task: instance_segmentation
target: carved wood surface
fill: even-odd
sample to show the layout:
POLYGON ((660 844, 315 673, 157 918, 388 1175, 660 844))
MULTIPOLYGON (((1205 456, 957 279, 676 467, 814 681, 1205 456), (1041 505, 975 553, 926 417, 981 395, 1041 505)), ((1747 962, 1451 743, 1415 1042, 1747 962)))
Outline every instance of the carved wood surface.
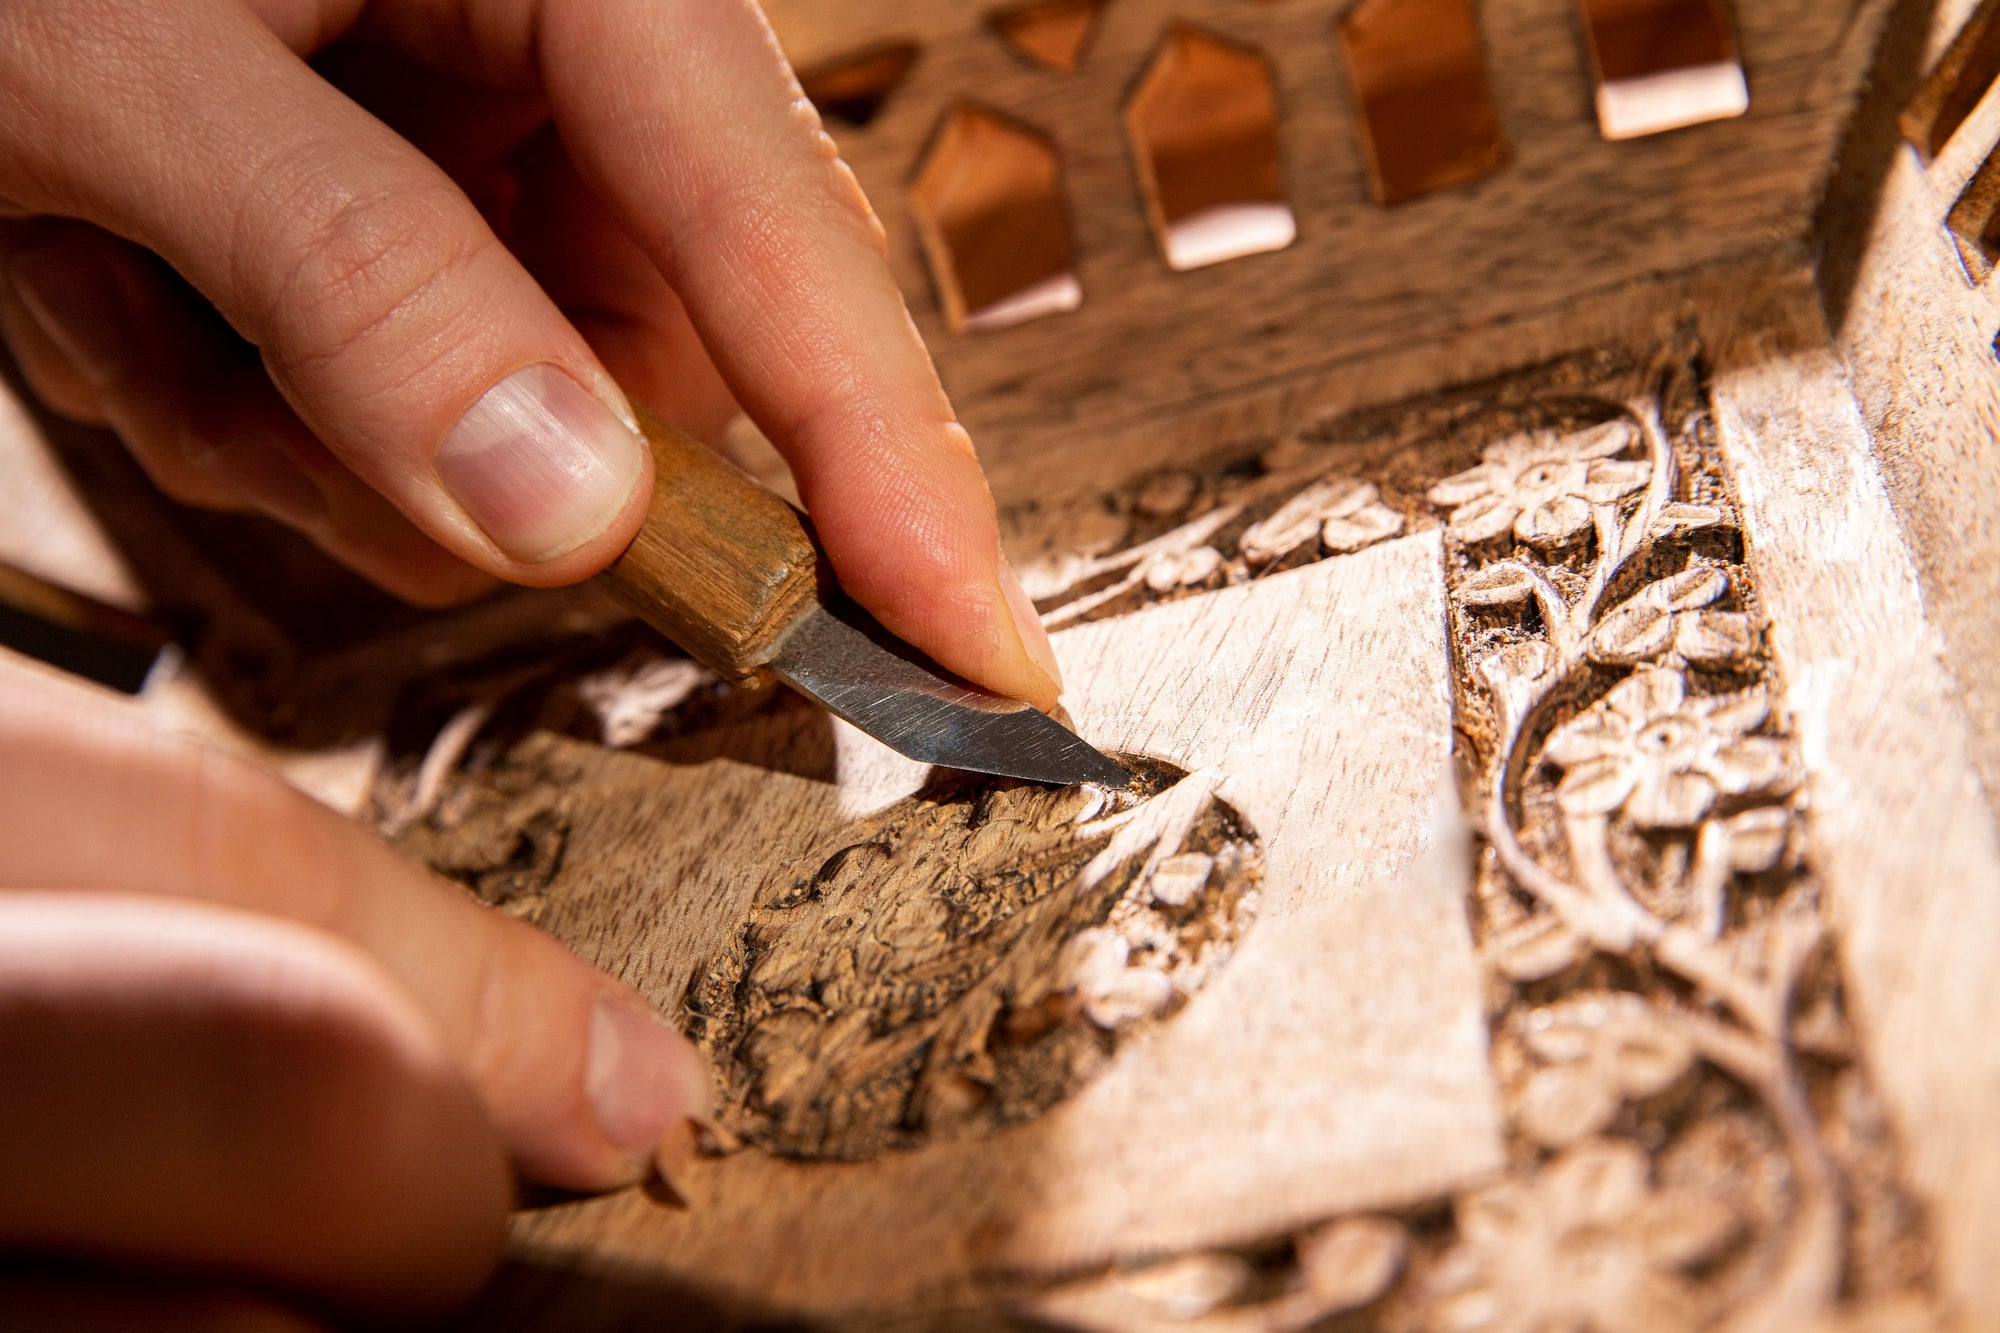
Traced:
POLYGON ((1879 158, 1880 179, 1869 173, 1873 194, 1847 189, 1829 202, 1841 224, 1833 244, 1839 257, 1838 287, 1829 294, 1836 338, 1913 556, 1932 623, 1943 636, 1973 730, 1974 753, 1988 792, 2000 790, 2000 604, 1992 597, 1992 570, 2000 559, 2000 470, 1993 465, 1992 442, 2000 433, 2000 377, 1996 377, 1995 329, 2000 329, 2000 292, 1970 280, 1943 220, 1978 168, 2000 145, 2000 99, 1981 100, 1934 160, 1926 165, 1899 135, 1895 112, 1975 9, 1971 0, 1946 0, 1927 15, 1911 15, 1879 63, 1874 79, 1883 92, 1853 133, 1852 155, 1879 158))
POLYGON ((1566 306, 1592 291, 1781 246, 1804 247, 1814 202, 1888 4, 1779 0, 1734 6, 1753 101, 1747 117, 1621 145, 1600 138, 1575 0, 1500 0, 1479 6, 1481 37, 1511 166, 1474 189, 1448 190, 1387 211, 1374 204, 1334 26, 1347 0, 1294 0, 1268 5, 1229 0, 1122 0, 1105 6, 1086 61, 1072 74, 1025 63, 987 28, 982 5, 944 0, 857 9, 834 0, 770 0, 766 8, 794 61, 806 66, 889 42, 912 42, 920 54, 868 125, 830 127, 885 224, 895 270, 958 407, 977 440, 1054 459, 1089 445, 1105 426, 1147 417, 1155 421, 1282 378, 1566 306), (1188 273, 1169 272, 1154 241, 1120 118, 1124 102, 1171 20, 1189 23, 1268 56, 1277 77, 1285 188, 1300 231, 1292 247, 1188 273), (1051 136, 1061 160, 1083 298, 1078 310, 1006 329, 958 335, 946 327, 905 196, 920 153, 946 111, 971 98, 1051 136))
MULTIPOLYGON (((1147 231, 1115 120, 1167 14, 1152 0, 1113 3, 1072 76, 1031 69, 955 1, 873 11, 773 0, 793 53, 817 59, 889 34, 914 39, 910 76, 867 130, 836 130, 883 214, 898 271, 987 457, 1011 555, 1053 626, 1084 734, 1154 766, 1133 800, 948 783, 776 694, 728 688, 583 597, 536 595, 311 650, 292 609, 183 554, 237 548, 133 500, 111 454, 77 453, 90 497, 153 562, 126 593, 184 599, 221 628, 148 702, 172 724, 265 754, 491 904, 537 921, 648 992, 711 1049, 723 1113, 677 1204, 649 1193, 536 1202, 518 1218, 514 1260, 470 1327, 1055 1326, 1088 1329, 1984 1328, 2000 1325, 2000 1151, 1999 1011, 2000 841, 1994 818, 1991 292, 1970 286, 1939 223, 2000 132, 2000 108, 1982 103, 1930 166, 1869 144, 1970 6, 1945 0, 1916 42, 1887 42, 1827 213, 1829 269, 1808 272, 1809 210, 1886 5, 1740 4, 1752 115, 1646 144, 1596 141, 1567 5, 1528 0, 1479 7, 1511 167, 1474 189, 1373 212, 1352 140, 1329 5, 1196 0, 1173 11, 1275 58, 1297 248, 1168 276, 1147 231), (1084 307, 1039 327, 952 336, 940 326, 900 196, 928 128, 967 89, 1054 136, 1071 196, 1084 307)), ((60 476, 31 466, 5 477, 30 503, 75 509, 60 476)), ((86 541, 66 554, 80 581, 125 579, 114 552, 86 541)))
MULTIPOLYGON (((745 1299, 833 1312, 964 1296, 974 1275, 1053 1274, 1184 1246, 1249 1241, 1341 1208, 1418 1200, 1496 1163, 1495 1123, 1455 871, 1427 889, 1400 876, 1428 841, 1449 752, 1437 538, 1432 533, 1320 568, 1062 636, 1074 713, 1084 730, 1112 748, 1165 761, 1190 774, 1138 808, 1155 811, 1134 846, 1164 848, 1160 834, 1219 799, 1261 840, 1264 870, 1258 902, 1233 956, 1156 1031, 1141 1031, 1069 1099, 1036 1119, 977 1138, 922 1133, 921 1099, 895 1109, 919 1134, 861 1165, 800 1162, 753 1147, 696 1166, 683 1186, 693 1208, 678 1213, 637 1194, 549 1209, 523 1223, 527 1252, 561 1251, 587 1237, 603 1257, 685 1271, 745 1299)), ((793 886, 800 849, 859 843, 923 786, 925 771, 813 713, 788 707, 748 718, 716 757, 697 762, 536 734, 470 764, 405 842, 417 852, 453 841, 451 820, 519 765, 537 774, 522 799, 545 804, 556 770, 566 792, 559 866, 530 915, 674 1009, 755 929, 764 885, 793 886), (807 776, 774 775, 755 766, 787 755, 807 776)), ((1018 1020, 1034 1020, 1053 980, 1085 1011, 1119 997, 1082 958, 1089 922, 1077 920, 1032 985, 1008 994, 1018 1020)), ((878 936, 913 905, 908 883, 891 875, 865 900, 832 895, 878 936)), ((995 828, 996 861, 1035 845, 1030 830, 995 828)), ((438 864, 476 882, 479 873, 431 854, 438 864)), ((789 1071, 814 1076, 805 1050, 789 1071)), ((531 827, 525 807, 500 823, 531 827)))
MULTIPOLYGON (((1122 1032, 1088 1019, 1090 967, 1059 968, 1069 1021, 1112 1036, 1107 1064, 1022 1120, 898 1142, 865 1162, 805 1162, 754 1144, 698 1167, 685 1215, 640 1193, 525 1214, 515 1268, 477 1319, 582 1326, 677 1309, 698 1324, 801 1313, 868 1324, 888 1311, 958 1324, 1025 1315, 1083 1327, 1296 1327, 1347 1309, 1367 1326, 1447 1327, 1481 1309, 1560 1319, 1546 1283, 1513 1280, 1532 1255, 1568 1254, 1557 1287, 1606 1310, 1637 1301, 1657 1325, 1920 1327, 1952 1307, 1980 1327, 1994 1237, 1988 1127, 1997 1100, 1981 1037, 1999 1007, 1983 959, 2000 857, 1956 702, 1863 428, 1802 283, 1744 283, 1742 309, 1523 373, 1354 414, 1307 410, 1319 389, 1287 395, 1297 426, 1217 446, 1211 425, 1089 478, 1080 495, 1008 502, 1016 560, 1042 573, 1052 616, 1115 588, 1058 635, 1089 735, 1203 775, 1261 846, 1265 874, 1229 961, 1122 1032), (1453 745, 1488 851, 1444 854, 1430 793, 1453 745), (1524 745, 1495 767, 1514 715, 1524 745)), ((573 646, 446 673, 404 708, 372 803, 412 852, 675 1002, 757 924, 759 890, 794 883, 793 863, 942 793, 856 736, 580 620, 573 646)), ((210 727, 191 683, 154 704, 210 727)), ((1150 978, 1097 997, 1160 995, 1150 978)))
MULTIPOLYGON (((1966 757, 1879 480, 1850 442, 1865 439, 1799 287, 1764 292, 1776 323, 1716 324, 1717 350, 1584 356, 1477 387, 1184 456, 1105 490, 1008 510, 1015 551, 1051 614, 1085 734, 1198 779, 1261 840, 1264 878, 1233 955, 1199 990, 1139 1009, 1151 1027, 1095 1046, 1110 1062, 1033 1119, 964 1115, 1010 1095, 990 1064, 959 1059, 942 1102, 911 1074, 895 1114, 815 1102, 806 1141, 771 1132, 785 1101, 724 1070, 752 1145, 697 1166, 685 1215, 640 1196, 549 1207, 522 1220, 519 1269, 487 1310, 580 1319, 692 1289, 722 1313, 752 1307, 843 1320, 894 1309, 958 1322, 1011 1309, 1082 1327, 1296 1327, 1352 1309, 1378 1327, 1533 1327, 1627 1310, 1644 1327, 1784 1328, 1930 1317, 1935 1280, 1964 1297, 1978 1286, 1955 1256, 1991 1253, 1980 1142, 1994 1087, 1933 1033, 2000 1010, 1970 954, 2000 854, 1966 757), (1450 746, 1477 848, 1439 837, 1430 793, 1450 746), (1471 941, 1440 919, 1413 954, 1410 931, 1468 889, 1471 941), (829 1110, 864 1128, 823 1163, 829 1110), (1829 529, 1875 534, 1829 561, 1829 529), (1311 1071, 1299 1103, 1269 1069, 1311 1071), (1930 793, 1879 791, 1882 765, 1930 793), (1852 633, 1893 652, 1855 658, 1852 633), (599 1277, 549 1285, 561 1264, 599 1277), (1925 1126, 1913 1156, 1897 1127, 1925 1126)), ((745 942, 786 940, 761 923, 760 890, 784 905, 823 872, 836 887, 823 904, 875 938, 923 910, 893 873, 870 884, 820 852, 865 845, 899 809, 968 829, 977 817, 925 804, 921 779, 841 727, 822 737, 796 713, 680 677, 637 715, 585 709, 574 674, 518 695, 404 843, 474 885, 522 863, 544 867, 529 913, 669 1002, 716 983, 743 997, 745 942), (451 824, 507 786, 545 803, 553 774, 568 793, 556 856, 501 842, 488 869, 438 852, 474 843, 451 824), (811 875, 745 838, 747 825, 808 848, 811 875), (737 761, 787 765, 805 778, 738 775, 737 761)), ((1079 1015, 1093 1003, 1087 926, 1044 972, 1079 1015)), ((1007 837, 1029 867, 1041 854, 1025 823, 1007 837)), ((486 828, 534 828, 521 808, 486 828)))

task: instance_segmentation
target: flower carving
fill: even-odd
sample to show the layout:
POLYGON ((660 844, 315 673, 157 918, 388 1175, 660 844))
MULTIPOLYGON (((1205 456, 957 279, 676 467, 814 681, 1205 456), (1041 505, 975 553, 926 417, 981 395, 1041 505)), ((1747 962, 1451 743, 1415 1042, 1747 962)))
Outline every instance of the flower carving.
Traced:
POLYGON ((1604 699, 1557 729, 1549 738, 1544 757, 1566 771, 1556 795, 1562 810, 1572 816, 1606 815, 1619 810, 1640 828, 1685 829, 1698 825, 1722 796, 1773 795, 1791 790, 1799 781, 1796 755, 1784 741, 1749 734, 1769 717, 1768 699, 1762 689, 1702 698, 1689 698, 1683 674, 1676 670, 1648 666, 1618 684, 1604 699))
POLYGON ((1615 421, 1560 438, 1548 432, 1515 436, 1486 447, 1481 464, 1438 483, 1427 494, 1432 503, 1453 508, 1446 523, 1452 535, 1467 543, 1484 542, 1511 530, 1518 540, 1544 550, 1570 543, 1590 526, 1592 505, 1614 503, 1645 485, 1651 472, 1648 463, 1614 458, 1633 442, 1633 429, 1625 421, 1615 421))
POLYGON ((1340 554, 1355 551, 1402 531, 1403 517, 1380 502, 1378 487, 1351 478, 1331 477, 1315 482, 1260 522, 1245 530, 1238 542, 1239 553, 1252 564, 1268 563, 1318 538, 1329 550, 1340 554))
POLYGON ((1752 654, 1759 640, 1754 620, 1746 614, 1708 609, 1729 590, 1729 577, 1720 569, 1699 567, 1651 584, 1606 616, 1590 639, 1586 652, 1592 660, 1609 665, 1631 665, 1652 660, 1676 667, 1692 663, 1718 665, 1738 662, 1752 654))
POLYGON ((1490 1333, 1541 1333, 1588 1328, 1613 1333, 1696 1327, 1700 1311, 1684 1270, 1714 1256, 1736 1233, 1739 1223, 1723 1203, 1691 1188, 1658 1189, 1650 1180, 1646 1155, 1633 1143, 1593 1139, 1561 1155, 1530 1181, 1510 1181, 1462 1199, 1455 1210, 1462 1243, 1446 1257, 1434 1280, 1441 1299, 1434 1327, 1490 1333))
POLYGON ((1525 1046, 1544 1064, 1524 1085, 1515 1110, 1519 1125, 1533 1140, 1552 1147, 1563 1147, 1608 1126, 1625 1100, 1657 1094, 1675 1081, 1693 1063, 1693 1042, 1639 995, 1602 991, 1575 995, 1531 1012, 1521 1030, 1525 1046))
POLYGON ((1163 549, 1147 557, 1136 566, 1133 573, 1155 592, 1164 593, 1187 587, 1196 587, 1206 582, 1223 570, 1225 562, 1215 547, 1203 545, 1190 550, 1163 549))

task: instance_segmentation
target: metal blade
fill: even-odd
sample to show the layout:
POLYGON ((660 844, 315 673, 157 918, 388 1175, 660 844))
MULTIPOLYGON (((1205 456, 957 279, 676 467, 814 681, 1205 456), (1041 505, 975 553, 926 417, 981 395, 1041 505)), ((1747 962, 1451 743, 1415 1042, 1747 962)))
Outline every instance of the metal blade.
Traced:
POLYGON ((907 757, 942 766, 1059 785, 1088 782, 1123 789, 1131 775, 1048 715, 1023 702, 1003 698, 962 681, 894 637, 849 599, 840 597, 814 608, 788 633, 771 668, 781 679, 907 757))

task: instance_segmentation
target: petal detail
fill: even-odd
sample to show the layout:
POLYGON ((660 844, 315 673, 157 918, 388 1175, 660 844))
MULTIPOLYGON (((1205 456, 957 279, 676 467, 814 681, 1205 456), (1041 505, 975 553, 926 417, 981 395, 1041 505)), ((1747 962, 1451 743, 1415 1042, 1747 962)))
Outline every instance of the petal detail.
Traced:
POLYGON ((1655 592, 1669 609, 1683 611, 1706 606, 1720 598, 1729 589, 1729 579, 1724 571, 1710 567, 1699 567, 1667 578, 1649 586, 1648 592, 1655 592))
POLYGON ((1552 1213, 1573 1227, 1610 1226, 1631 1219, 1648 1199, 1648 1161, 1640 1148, 1628 1142, 1599 1140, 1579 1146, 1549 1166, 1538 1183, 1538 1191, 1548 1200, 1552 1213))
POLYGON ((1582 499, 1572 494, 1561 494, 1523 514, 1514 525, 1515 534, 1520 540, 1538 547, 1560 546, 1580 535, 1590 525, 1590 506, 1582 499))
POLYGON ((1602 459, 1620 453, 1632 443, 1633 431, 1629 421, 1613 420, 1566 437, 1561 444, 1565 456, 1582 460, 1602 459))
POLYGON ((1635 729, 1654 719, 1670 715, 1679 709, 1686 695, 1685 680, 1678 671, 1660 668, 1645 668, 1636 672, 1613 688, 1606 697, 1605 705, 1630 720, 1635 729))
POLYGON ((1690 773, 1667 772, 1650 775, 1639 782, 1625 805, 1627 816, 1640 828, 1691 829, 1712 807, 1716 798, 1716 786, 1705 777, 1690 773))
POLYGON ((1622 1100, 1599 1073, 1590 1067, 1563 1066, 1539 1070, 1523 1088, 1514 1111, 1519 1127, 1534 1141, 1551 1148, 1564 1148, 1608 1125, 1617 1113, 1622 1100))
POLYGON ((1676 642, 1675 617, 1662 608, 1644 604, 1643 596, 1635 599, 1608 615, 1591 636, 1587 651, 1592 659, 1606 664, 1629 665, 1658 657, 1676 642))
POLYGON ((1696 702, 1695 709, 1725 742, 1734 740, 1764 723, 1769 715, 1769 698, 1762 689, 1753 689, 1736 694, 1718 696, 1696 702))
POLYGON ((1502 484, 1511 484, 1513 475, 1529 466, 1532 462, 1545 456, 1547 446, 1528 433, 1517 433, 1486 446, 1481 453, 1484 463, 1502 470, 1502 484))
POLYGON ((1567 814, 1581 816, 1609 814, 1627 801, 1638 781, 1638 764, 1626 758, 1609 757, 1580 765, 1569 770, 1557 789, 1557 802, 1567 814))
POLYGON ((1790 790, 1797 785, 1799 779, 1791 747, 1783 742, 1763 737, 1749 737, 1721 750, 1702 767, 1720 790, 1728 794, 1776 793, 1790 790))
POLYGON ((1739 613, 1699 611, 1678 616, 1674 638, 1674 651, 1689 662, 1712 663, 1735 662, 1749 656, 1756 648, 1757 634, 1755 623, 1749 616, 1739 613))
POLYGON ((1448 526, 1454 536, 1467 543, 1479 543, 1498 536, 1512 528, 1520 510, 1510 495, 1496 494, 1475 500, 1454 510, 1448 521, 1448 526))
POLYGON ((1376 491, 1373 486, 1345 477, 1322 478, 1292 497, 1268 517, 1245 531, 1238 543, 1240 553, 1253 562, 1263 562, 1287 553, 1314 537, 1323 520, 1329 516, 1343 513, 1373 500, 1376 491))
POLYGON ((1433 504, 1443 507, 1459 506, 1505 490, 1512 479, 1506 470, 1492 462, 1487 462, 1436 483, 1427 493, 1427 497, 1433 504))
POLYGON ((1404 525, 1403 517, 1385 506, 1371 504, 1349 516, 1328 518, 1322 530, 1322 540, 1328 549, 1337 552, 1351 552, 1401 533, 1404 525))
POLYGON ((1646 484, 1651 474, 1650 466, 1642 461, 1601 460, 1590 464, 1581 491, 1582 496, 1594 502, 1607 503, 1622 498, 1646 484))
POLYGON ((1629 753, 1632 729, 1620 715, 1597 707, 1577 716, 1552 732, 1543 751, 1544 758, 1565 768, 1629 753))

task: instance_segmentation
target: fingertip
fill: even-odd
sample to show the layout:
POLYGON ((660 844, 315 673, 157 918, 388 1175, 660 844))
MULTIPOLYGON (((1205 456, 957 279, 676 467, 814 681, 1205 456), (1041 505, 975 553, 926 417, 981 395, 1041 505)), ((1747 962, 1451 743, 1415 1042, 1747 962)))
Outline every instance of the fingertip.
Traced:
POLYGON ((652 1170, 667 1144, 673 1143, 683 1126, 708 1117, 712 1106, 711 1082, 704 1060, 691 1044, 634 995, 605 995, 596 1002, 591 1012, 586 1090, 598 1130, 624 1156, 624 1168, 612 1184, 628 1184, 652 1170))

